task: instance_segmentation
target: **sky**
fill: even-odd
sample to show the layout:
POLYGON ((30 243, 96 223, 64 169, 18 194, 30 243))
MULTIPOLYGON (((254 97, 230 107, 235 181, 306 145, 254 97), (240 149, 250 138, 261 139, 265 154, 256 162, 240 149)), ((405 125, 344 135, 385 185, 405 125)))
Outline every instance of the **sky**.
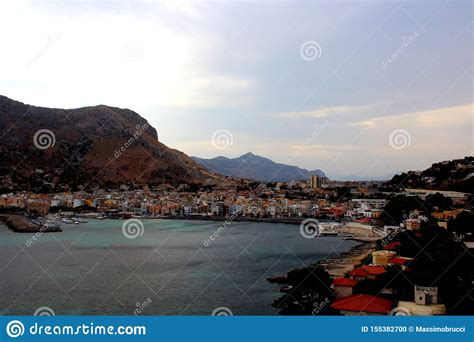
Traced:
POLYGON ((384 179, 404 170, 422 170, 434 162, 472 155, 474 150, 473 63, 473 9, 470 1, 169 1, 1 1, 0 6, 0 94, 25 103, 49 107, 73 108, 102 104, 135 110, 157 129, 160 141, 189 155, 210 158, 222 155, 233 158, 250 151, 278 162, 310 169, 322 169, 332 179, 384 179))

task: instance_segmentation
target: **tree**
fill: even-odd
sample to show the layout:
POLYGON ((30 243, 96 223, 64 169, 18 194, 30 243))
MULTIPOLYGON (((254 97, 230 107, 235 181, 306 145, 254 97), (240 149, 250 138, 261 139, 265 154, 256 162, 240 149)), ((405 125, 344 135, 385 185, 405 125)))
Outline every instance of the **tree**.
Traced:
POLYGON ((423 206, 428 210, 426 211, 432 212, 434 207, 436 207, 440 210, 450 210, 453 205, 452 199, 448 197, 446 197, 441 194, 437 192, 437 193, 430 195, 427 196, 425 202, 423 206))
POLYGON ((420 198, 412 196, 397 195, 391 198, 389 202, 385 207, 383 212, 380 218, 385 225, 397 225, 406 218, 408 217, 409 212, 420 208, 422 202, 420 198))
POLYGON ((469 235, 472 237, 474 232, 474 216, 471 212, 467 211, 463 211, 455 218, 448 221, 448 231, 464 236, 469 235))

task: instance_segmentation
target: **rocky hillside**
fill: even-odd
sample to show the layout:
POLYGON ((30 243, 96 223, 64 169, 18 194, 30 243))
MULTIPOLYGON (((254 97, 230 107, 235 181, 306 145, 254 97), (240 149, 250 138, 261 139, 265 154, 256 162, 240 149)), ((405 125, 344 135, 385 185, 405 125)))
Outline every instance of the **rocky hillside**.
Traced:
POLYGON ((384 185, 394 189, 407 188, 422 188, 429 189, 450 190, 470 193, 474 193, 474 157, 464 157, 466 158, 434 163, 430 167, 423 171, 409 171, 395 176, 384 185))
POLYGON ((247 153, 237 158, 230 159, 222 156, 211 159, 206 159, 191 157, 196 161, 204 166, 208 169, 223 175, 241 178, 246 178, 264 182, 269 182, 282 181, 286 182, 296 180, 308 180, 311 175, 315 175, 324 176, 324 173, 320 170, 311 171, 294 166, 276 163, 269 159, 251 153, 247 153))
POLYGON ((50 191, 65 189, 105 187, 117 187, 124 184, 139 187, 145 185, 190 183, 213 184, 220 182, 222 178, 210 172, 183 153, 168 147, 158 141, 157 131, 140 115, 130 110, 111 107, 103 105, 66 110, 31 106, 0 96, 0 153, 2 161, 0 165, 0 189, 4 191, 19 189, 50 191))

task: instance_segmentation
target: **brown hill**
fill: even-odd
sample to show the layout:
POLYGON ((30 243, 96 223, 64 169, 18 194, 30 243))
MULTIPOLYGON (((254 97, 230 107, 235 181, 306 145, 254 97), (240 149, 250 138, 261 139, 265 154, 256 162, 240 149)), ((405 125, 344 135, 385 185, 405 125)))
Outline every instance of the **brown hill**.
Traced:
POLYGON ((51 190, 104 187, 115 187, 125 184, 139 187, 145 185, 190 183, 215 184, 223 179, 210 172, 183 153, 168 147, 158 141, 157 131, 140 115, 130 110, 111 107, 103 105, 73 109, 56 109, 31 106, 0 96, 0 155, 2 161, 0 165, 0 188, 5 189, 51 190))

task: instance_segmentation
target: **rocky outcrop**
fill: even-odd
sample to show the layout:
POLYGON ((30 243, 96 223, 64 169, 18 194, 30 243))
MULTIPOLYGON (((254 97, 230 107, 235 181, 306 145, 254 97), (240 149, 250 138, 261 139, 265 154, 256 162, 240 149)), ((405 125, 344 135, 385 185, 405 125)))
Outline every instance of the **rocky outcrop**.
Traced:
POLYGON ((122 109, 103 105, 73 109, 42 108, 29 105, 0 96, 0 133, 3 137, 0 141, 0 152, 2 156, 2 162, 0 166, 0 186, 14 189, 41 190, 52 192, 59 190, 63 187, 78 188, 117 187, 121 185, 127 185, 140 187, 144 185, 190 183, 212 184, 220 182, 222 177, 210 172, 183 153, 168 147, 159 141, 157 131, 140 115, 128 109, 122 109))
POLYGON ((20 215, 0 215, 0 220, 4 222, 9 228, 15 232, 24 233, 34 233, 41 232, 39 233, 56 232, 62 232, 61 228, 54 228, 42 226, 34 224, 29 221, 24 217, 20 215))

